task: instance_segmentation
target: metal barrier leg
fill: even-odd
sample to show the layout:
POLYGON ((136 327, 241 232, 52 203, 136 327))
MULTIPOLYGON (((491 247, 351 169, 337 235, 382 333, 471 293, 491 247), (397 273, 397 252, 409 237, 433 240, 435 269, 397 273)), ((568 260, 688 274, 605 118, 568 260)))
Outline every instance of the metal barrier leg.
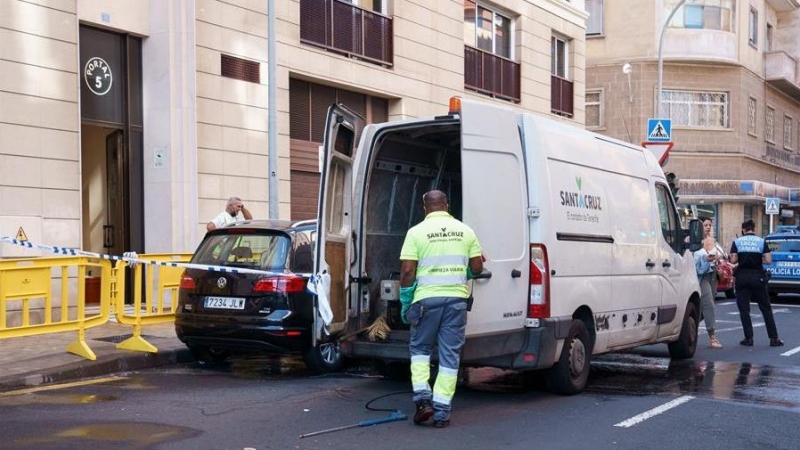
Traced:
POLYGON ((78 331, 78 339, 74 342, 68 345, 66 348, 67 351, 92 361, 96 360, 96 356, 85 341, 85 331, 82 327, 78 331))
POLYGON ((141 337, 141 324, 137 323, 133 325, 133 336, 118 344, 116 347, 120 349, 157 353, 158 349, 141 337))

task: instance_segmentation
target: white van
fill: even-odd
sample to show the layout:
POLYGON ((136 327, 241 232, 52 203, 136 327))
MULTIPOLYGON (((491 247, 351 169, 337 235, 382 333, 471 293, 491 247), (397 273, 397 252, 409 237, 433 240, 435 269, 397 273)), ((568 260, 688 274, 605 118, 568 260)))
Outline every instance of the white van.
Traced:
MULTIPOLYGON (((522 370, 547 369, 547 386, 556 393, 577 393, 585 387, 591 355, 654 343, 667 343, 672 358, 692 358, 696 348, 699 317, 699 286, 681 222, 662 169, 647 150, 547 118, 455 97, 448 115, 362 126, 358 115, 338 104, 329 110, 323 153, 317 249, 316 273, 330 275, 329 303, 334 317, 326 331, 340 338, 343 355, 398 363, 408 360, 408 332, 398 319, 399 303, 392 298, 391 280, 397 280, 400 249, 408 229, 423 220, 422 194, 433 188, 447 193, 452 214, 474 229, 483 247, 485 272, 471 284, 475 301, 469 315, 461 366, 480 365, 522 370), (361 332, 383 313, 393 329, 387 340, 372 343, 361 332)), ((696 220, 691 225, 693 246, 703 235, 696 220)), ((318 324, 316 339, 324 339, 323 325, 318 324)))

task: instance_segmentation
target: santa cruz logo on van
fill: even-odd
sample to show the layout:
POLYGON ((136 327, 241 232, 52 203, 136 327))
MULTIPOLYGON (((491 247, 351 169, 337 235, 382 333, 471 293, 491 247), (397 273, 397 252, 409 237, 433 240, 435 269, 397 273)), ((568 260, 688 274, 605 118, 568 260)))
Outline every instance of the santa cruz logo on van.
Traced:
POLYGON ((579 192, 560 191, 561 205, 564 206, 574 207, 593 210, 602 210, 601 201, 601 197, 594 195, 581 193, 582 183, 581 177, 576 177, 575 180, 579 192))
POLYGON ((461 231, 452 231, 448 232, 446 228, 441 228, 441 232, 428 233, 427 236, 428 239, 444 238, 451 237, 463 237, 464 233, 461 231))

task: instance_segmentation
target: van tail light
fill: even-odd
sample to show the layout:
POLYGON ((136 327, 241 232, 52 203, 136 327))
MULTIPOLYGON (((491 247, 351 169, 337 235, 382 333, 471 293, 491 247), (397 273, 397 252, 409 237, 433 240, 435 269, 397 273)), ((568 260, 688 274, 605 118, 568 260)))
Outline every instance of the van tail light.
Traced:
POLYGON ((255 284, 253 290, 254 292, 269 293, 294 293, 303 292, 306 287, 306 278, 295 276, 280 276, 278 277, 268 277, 259 279, 255 284))
POLYGON ((530 283, 528 313, 528 318, 541 319, 550 318, 550 276, 549 265, 546 248, 543 244, 531 244, 530 251, 530 283))
POLYGON ((179 288, 181 289, 192 290, 196 289, 196 284, 194 278, 185 273, 181 276, 180 281, 179 288))

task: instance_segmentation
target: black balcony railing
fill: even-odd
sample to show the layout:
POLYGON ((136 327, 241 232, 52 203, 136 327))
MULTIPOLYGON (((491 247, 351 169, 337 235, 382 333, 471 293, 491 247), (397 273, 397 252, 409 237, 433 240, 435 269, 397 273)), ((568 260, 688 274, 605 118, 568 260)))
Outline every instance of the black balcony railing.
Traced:
POLYGON ((555 75, 551 75, 551 112, 568 117, 573 117, 573 82, 555 75))
POLYGON ((465 64, 464 75, 466 88, 472 90, 496 97, 516 102, 520 102, 520 64, 509 59, 469 46, 465 46, 465 64))
POLYGON ((301 42, 321 47, 342 54, 386 66, 393 66, 393 23, 390 17, 338 0, 300 0, 300 32, 301 42))

